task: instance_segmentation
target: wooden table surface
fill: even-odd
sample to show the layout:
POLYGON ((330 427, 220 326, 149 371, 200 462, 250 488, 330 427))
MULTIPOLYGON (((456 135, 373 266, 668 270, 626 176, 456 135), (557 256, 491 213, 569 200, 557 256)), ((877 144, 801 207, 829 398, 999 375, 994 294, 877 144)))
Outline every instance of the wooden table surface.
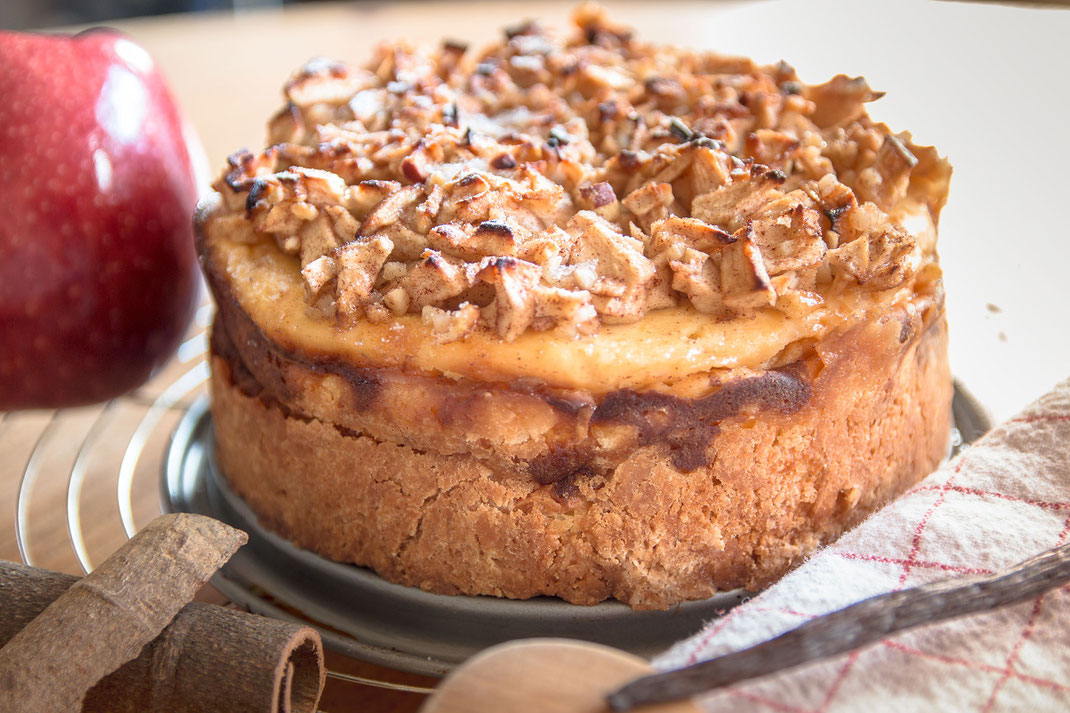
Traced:
MULTIPOLYGON (((896 129, 911 128, 918 142, 935 144, 955 165, 951 199, 941 221, 941 255, 946 274, 953 370, 997 420, 1005 418, 1069 374, 1070 238, 1066 215, 1070 139, 1064 125, 1070 106, 1064 47, 1070 32, 1070 11, 959 3, 840 3, 824 0, 804 3, 720 2, 607 3, 618 17, 638 28, 644 38, 795 64, 804 80, 817 83, 839 72, 865 75, 875 88, 889 92, 870 112, 896 129)), ((314 5, 267 11, 144 19, 114 23, 151 51, 202 138, 212 178, 235 148, 262 146, 266 118, 280 106, 281 85, 291 71, 314 55, 360 63, 376 42, 405 37, 430 44, 445 36, 478 43, 499 37, 500 28, 524 17, 539 17, 561 27, 572 3, 509 2, 314 5)), ((158 512, 158 462, 181 410, 150 406, 178 377, 198 368, 205 309, 185 351, 150 384, 109 407, 0 415, 0 558, 20 560, 15 534, 16 504, 21 483, 31 539, 23 545, 34 564, 76 573, 82 571, 68 535, 68 503, 79 515, 89 562, 99 562, 125 539, 116 489, 121 483, 119 465, 126 455, 134 526, 141 526, 158 512), (147 441, 142 458, 132 464, 126 447, 147 415, 160 418, 154 428, 141 427, 147 441), (23 484, 26 466, 35 477, 23 484)), ((414 711, 421 698, 332 682, 322 704, 324 710, 414 711)), ((422 680, 333 657, 332 668, 413 683, 422 680)), ((180 408, 200 393, 197 386, 176 400, 180 408)))

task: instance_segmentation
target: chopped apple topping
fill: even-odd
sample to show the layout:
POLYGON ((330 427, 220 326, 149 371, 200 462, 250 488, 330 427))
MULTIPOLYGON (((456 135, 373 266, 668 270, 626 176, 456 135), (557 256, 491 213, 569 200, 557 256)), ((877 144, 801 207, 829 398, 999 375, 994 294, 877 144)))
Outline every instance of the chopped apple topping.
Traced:
POLYGON ((430 53, 405 44, 382 46, 364 69, 318 58, 299 70, 283 88, 287 103, 270 122, 268 150, 235 153, 216 188, 222 193, 228 230, 240 243, 270 240, 299 264, 311 312, 324 318, 382 320, 418 313, 440 342, 456 341, 481 328, 512 341, 531 328, 585 336, 603 324, 639 321, 649 311, 686 303, 718 320, 763 309, 801 317, 839 290, 885 290, 908 284, 920 269, 936 260, 931 237, 914 238, 896 222, 910 209, 927 208, 935 223, 946 195, 949 167, 935 152, 870 120, 864 104, 879 97, 863 79, 840 75, 821 85, 805 86, 786 63, 762 68, 747 60, 645 44, 587 4, 575 13, 576 34, 562 39, 531 23, 479 53, 451 42, 430 53))

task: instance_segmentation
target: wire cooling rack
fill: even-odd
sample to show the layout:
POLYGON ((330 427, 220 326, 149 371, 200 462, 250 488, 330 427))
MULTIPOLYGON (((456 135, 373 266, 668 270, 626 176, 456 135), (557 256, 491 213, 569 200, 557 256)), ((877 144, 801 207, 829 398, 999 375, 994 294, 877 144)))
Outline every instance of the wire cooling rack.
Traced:
MULTIPOLYGON (((76 574, 87 573, 162 511, 159 496, 160 471, 175 427, 192 404, 205 393, 209 371, 206 359, 208 327, 212 317, 211 304, 199 308, 186 338, 168 364, 145 385, 131 393, 99 405, 48 411, 0 412, 0 512, 14 512, 14 528, 0 534, 0 558, 21 561, 29 565, 76 574)), ((409 693, 428 694, 431 688, 329 669, 328 677, 339 681, 409 693)))

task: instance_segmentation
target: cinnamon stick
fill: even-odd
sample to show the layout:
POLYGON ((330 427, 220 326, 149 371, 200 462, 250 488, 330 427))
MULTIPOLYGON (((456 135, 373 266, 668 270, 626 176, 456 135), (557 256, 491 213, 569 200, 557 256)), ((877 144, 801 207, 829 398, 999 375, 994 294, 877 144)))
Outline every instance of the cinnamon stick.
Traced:
POLYGON ((101 681, 88 692, 83 709, 85 713, 261 713, 314 713, 325 681, 324 657, 319 635, 310 628, 208 604, 192 603, 182 610, 174 622, 135 659, 101 681))
POLYGON ((138 656, 143 647, 157 637, 209 578, 247 539, 246 534, 211 518, 184 513, 160 516, 116 551, 98 569, 72 585, 7 642, 0 651, 0 711, 48 711, 58 713, 77 713, 88 690, 104 677, 138 656))
MULTIPOLYGON (((309 627, 283 622, 209 604, 193 602, 182 609, 171 624, 133 660, 104 678, 86 694, 82 713, 135 713, 215 713, 223 709, 235 713, 314 712, 325 680, 323 648, 319 635, 309 627), (169 671, 165 662, 178 662, 169 671)), ((0 647, 4 644, 79 579, 73 576, 0 560, 0 647)))

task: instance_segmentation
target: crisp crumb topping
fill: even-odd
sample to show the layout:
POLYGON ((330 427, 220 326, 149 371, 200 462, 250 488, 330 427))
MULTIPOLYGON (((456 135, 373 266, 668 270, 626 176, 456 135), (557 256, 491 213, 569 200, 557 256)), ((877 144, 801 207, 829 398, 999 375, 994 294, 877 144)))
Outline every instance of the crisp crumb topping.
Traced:
POLYGON ((638 321, 649 311, 688 303, 719 320, 765 308, 799 316, 841 290, 884 290, 909 284, 919 267, 936 261, 932 244, 921 245, 894 220, 905 204, 928 208, 934 224, 945 199, 950 168, 935 152, 870 120, 864 104, 880 97, 861 79, 840 75, 819 86, 804 85, 788 64, 760 67, 748 60, 642 43, 593 4, 577 9, 573 35, 562 38, 532 22, 508 29, 503 40, 476 52, 452 42, 426 52, 403 43, 382 46, 365 69, 325 60, 312 60, 285 84, 286 106, 270 121, 270 149, 235 154, 216 187, 223 195, 237 240, 270 240, 300 262, 310 313, 325 319, 385 321, 407 313, 420 314, 440 342, 459 340, 478 328, 512 341, 527 330, 559 329, 564 335, 593 334, 601 324, 638 321))

